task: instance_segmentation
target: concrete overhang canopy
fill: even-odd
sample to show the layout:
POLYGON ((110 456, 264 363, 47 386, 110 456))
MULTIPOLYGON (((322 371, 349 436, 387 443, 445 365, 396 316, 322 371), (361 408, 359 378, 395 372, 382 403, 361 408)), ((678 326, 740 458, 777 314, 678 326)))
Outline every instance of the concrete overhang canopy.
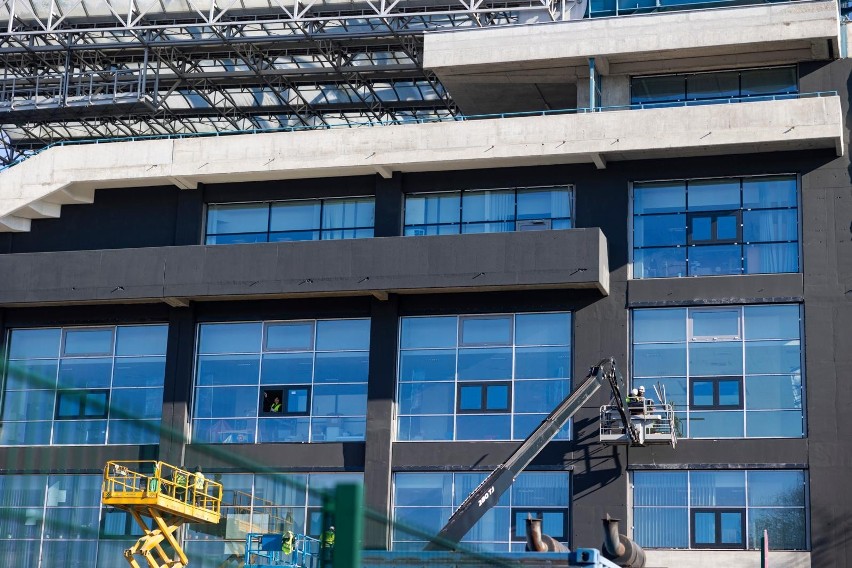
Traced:
POLYGON ((700 9, 506 27, 427 33, 425 38, 424 67, 435 72, 461 109, 467 113, 490 112, 487 101, 477 100, 477 96, 505 84, 506 96, 519 101, 517 111, 530 110, 531 102, 522 103, 522 96, 540 100, 538 108, 563 108, 564 99, 551 99, 544 90, 571 92, 565 86, 576 82, 578 77, 588 77, 588 59, 593 57, 606 63, 601 73, 610 75, 664 73, 789 64, 805 61, 834 59, 840 56, 840 21, 836 1, 804 1, 709 9, 700 9))
POLYGON ((250 298, 285 298, 370 295, 382 299, 390 293, 407 294, 544 289, 581 289, 604 295, 609 293, 610 278, 606 237, 599 228, 577 229, 480 234, 222 245, 209 245, 0 255, 0 273, 6 275, 0 293, 0 306, 29 306, 72 303, 85 304, 143 302, 164 302, 176 307, 190 302, 250 298))
POLYGON ((60 214, 59 205, 91 202, 95 189, 173 185, 178 178, 186 188, 195 184, 368 175, 388 176, 391 172, 453 171, 488 168, 590 163, 599 168, 616 161, 828 148, 843 154, 843 117, 838 95, 756 102, 572 114, 562 114, 361 128, 108 143, 98 145, 95 153, 86 145, 54 147, 0 173, 0 231, 29 231, 31 219, 60 214))

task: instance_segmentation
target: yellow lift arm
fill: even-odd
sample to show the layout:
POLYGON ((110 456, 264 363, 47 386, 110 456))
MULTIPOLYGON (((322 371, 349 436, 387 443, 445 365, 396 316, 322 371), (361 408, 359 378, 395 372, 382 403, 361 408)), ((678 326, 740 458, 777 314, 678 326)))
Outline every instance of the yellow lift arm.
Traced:
POLYGON ((144 533, 135 544, 124 552, 125 559, 132 568, 141 568, 135 556, 143 557, 149 568, 183 568, 187 566, 188 560, 176 536, 178 529, 186 522, 215 524, 219 522, 222 493, 222 485, 207 479, 202 474, 190 472, 159 461, 109 461, 104 469, 102 491, 102 503, 129 512, 144 533), (164 547, 165 543, 174 551, 171 556, 164 547))

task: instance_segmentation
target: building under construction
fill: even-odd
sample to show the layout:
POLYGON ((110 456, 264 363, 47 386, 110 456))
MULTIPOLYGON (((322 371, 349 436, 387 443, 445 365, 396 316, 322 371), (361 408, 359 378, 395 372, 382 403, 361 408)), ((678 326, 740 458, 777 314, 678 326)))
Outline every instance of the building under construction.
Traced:
POLYGON ((101 505, 105 463, 168 463, 222 486, 218 523, 187 523, 180 543, 192 567, 243 566, 248 535, 291 531, 317 539, 323 530, 320 493, 342 482, 361 482, 369 510, 363 545, 372 555, 423 551, 485 477, 509 458, 603 357, 614 356, 624 376, 622 396, 641 386, 657 410, 669 403, 674 437, 654 424, 633 440, 609 388, 590 395, 461 541, 476 553, 520 552, 525 548, 524 519, 541 518, 543 533, 572 548, 601 548, 601 519, 610 514, 646 552, 648 566, 757 566, 765 530, 771 567, 845 567, 852 562, 849 526, 852 492, 842 491, 852 453, 849 442, 852 297, 852 186, 848 144, 850 64, 845 8, 832 1, 491 0, 0 0, 0 353, 0 565, 40 568, 115 567, 142 532, 130 510, 101 505))

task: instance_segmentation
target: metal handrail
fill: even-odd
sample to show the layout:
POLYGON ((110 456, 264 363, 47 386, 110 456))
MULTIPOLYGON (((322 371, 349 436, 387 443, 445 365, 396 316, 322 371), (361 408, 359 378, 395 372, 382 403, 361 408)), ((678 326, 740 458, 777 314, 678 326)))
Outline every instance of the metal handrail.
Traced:
POLYGON ((17 159, 4 166, 0 166, 0 171, 10 168, 53 147, 121 142, 229 136, 234 135, 289 132, 417 124, 456 122, 542 116, 547 116, 631 110, 643 110, 664 108, 757 102, 837 96, 838 91, 819 91, 817 92, 769 95, 760 95, 680 101, 592 107, 583 107, 534 111, 465 115, 458 115, 443 117, 414 118, 399 120, 335 124, 307 125, 267 128, 256 128, 245 130, 146 135, 74 140, 65 140, 54 142, 17 159))

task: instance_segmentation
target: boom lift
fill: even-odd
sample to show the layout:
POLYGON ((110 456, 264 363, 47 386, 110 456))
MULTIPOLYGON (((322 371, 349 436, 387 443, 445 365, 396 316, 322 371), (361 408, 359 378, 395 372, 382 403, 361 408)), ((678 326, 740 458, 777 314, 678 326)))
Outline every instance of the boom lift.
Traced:
POLYGON ((109 461, 104 469, 102 491, 102 503, 126 511, 133 517, 144 533, 135 544, 124 552, 125 559, 132 568, 141 568, 135 557, 141 555, 149 568, 184 568, 189 562, 176 536, 178 529, 185 523, 219 523, 222 489, 221 484, 206 479, 200 475, 157 461, 109 461), (177 558, 172 558, 163 547, 163 543, 169 545, 177 558), (146 522, 145 517, 151 518, 152 523, 146 522))
POLYGON ((675 442, 672 413, 669 405, 663 403, 661 410, 669 421, 668 427, 663 422, 663 414, 630 414, 630 410, 625 408, 621 392, 624 382, 613 358, 607 358, 591 368, 583 382, 551 412, 549 416, 534 430, 508 459, 500 465, 472 492, 452 515, 436 537, 426 546, 425 550, 453 549, 477 522, 498 502, 500 497, 513 483, 517 475, 531 463, 543 448, 585 403, 605 384, 609 384, 612 394, 612 404, 603 408, 608 408, 607 438, 601 428, 601 443, 624 443, 635 446, 642 446, 651 443, 661 443, 665 436, 648 435, 660 426, 670 432, 664 442, 673 446, 675 442), (618 438, 612 438, 617 431, 618 438))

